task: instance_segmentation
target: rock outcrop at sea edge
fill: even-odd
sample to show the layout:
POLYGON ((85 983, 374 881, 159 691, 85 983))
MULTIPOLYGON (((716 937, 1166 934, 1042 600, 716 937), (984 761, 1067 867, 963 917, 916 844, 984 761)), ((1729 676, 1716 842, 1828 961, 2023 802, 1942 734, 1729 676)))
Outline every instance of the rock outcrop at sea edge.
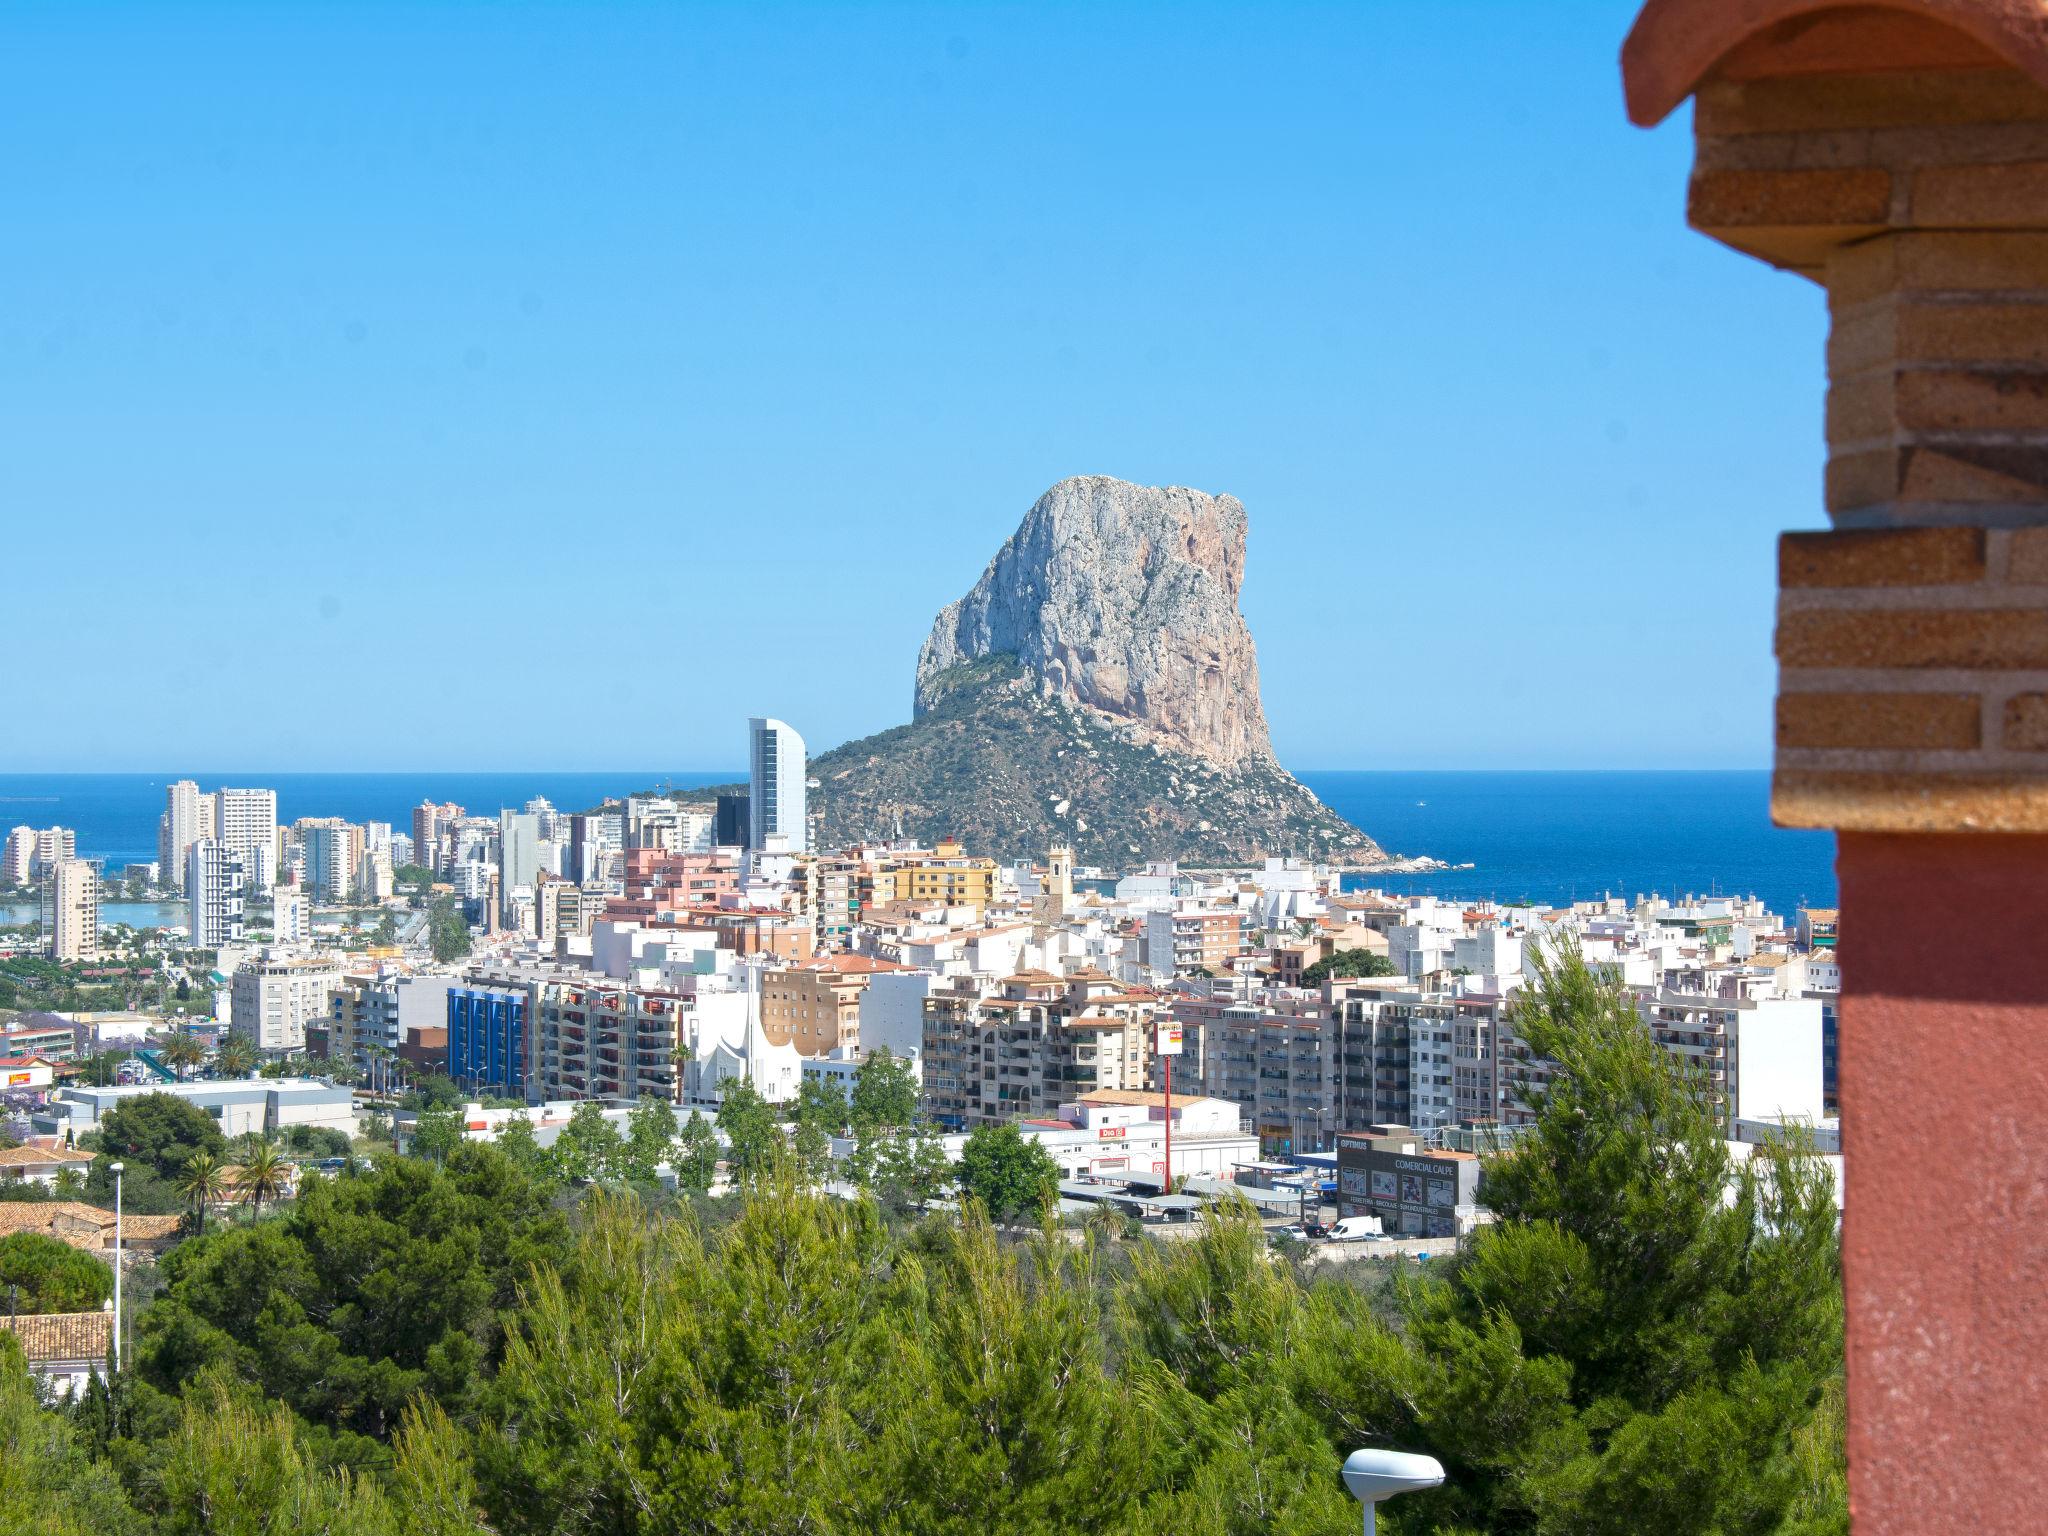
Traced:
POLYGON ((1040 855, 1051 842, 1069 843, 1083 862, 1122 866, 1142 857, 1216 866, 1282 854, 1369 865, 1385 858, 1371 838, 1329 810, 1280 766, 1272 752, 1260 698, 1255 646, 1237 604, 1244 576, 1247 517, 1237 499, 1180 488, 1147 488, 1103 476, 1064 480, 1039 499, 967 596, 941 610, 917 662, 914 722, 834 749, 812 763, 823 836, 832 845, 903 832, 927 841, 951 833, 972 849, 1006 859, 1040 855))

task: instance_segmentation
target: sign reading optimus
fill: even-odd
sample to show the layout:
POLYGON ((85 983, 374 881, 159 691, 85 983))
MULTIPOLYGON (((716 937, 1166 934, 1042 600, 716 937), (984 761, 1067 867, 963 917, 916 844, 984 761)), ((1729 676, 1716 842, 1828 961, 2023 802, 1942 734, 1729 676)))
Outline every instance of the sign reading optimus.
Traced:
POLYGON ((1183 1053, 1183 1027, 1178 1023, 1162 1023, 1157 1026, 1155 1046, 1155 1053, 1160 1056, 1177 1056, 1183 1053))

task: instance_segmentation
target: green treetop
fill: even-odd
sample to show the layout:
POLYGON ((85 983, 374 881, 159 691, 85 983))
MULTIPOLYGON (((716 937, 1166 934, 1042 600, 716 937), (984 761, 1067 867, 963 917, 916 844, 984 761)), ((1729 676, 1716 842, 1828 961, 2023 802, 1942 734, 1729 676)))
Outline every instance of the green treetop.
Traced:
POLYGON ((958 1174, 963 1188, 978 1199, 996 1222, 1036 1217, 1045 1205, 1057 1198, 1059 1167, 1041 1143, 1024 1137, 1015 1123, 980 1126, 966 1137, 958 1174))
POLYGON ((1385 955, 1362 949, 1335 950, 1331 955, 1304 968, 1299 979, 1303 986, 1318 986, 1327 979, 1340 978, 1392 977, 1398 974, 1393 964, 1385 955))

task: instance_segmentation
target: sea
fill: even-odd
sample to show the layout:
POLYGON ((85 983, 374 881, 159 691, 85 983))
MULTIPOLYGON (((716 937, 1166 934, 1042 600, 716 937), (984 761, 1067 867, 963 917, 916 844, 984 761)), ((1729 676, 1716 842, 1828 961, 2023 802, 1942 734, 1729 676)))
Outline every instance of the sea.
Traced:
MULTIPOLYGON (((1756 895, 1788 918, 1797 907, 1835 905, 1832 834, 1773 828, 1768 817, 1769 774, 1764 771, 1307 771, 1297 775, 1330 807, 1365 830, 1391 853, 1435 858, 1458 868, 1404 876, 1374 873, 1352 882, 1452 898, 1558 903, 1607 895, 1756 895)), ((281 822, 316 814, 385 822, 407 831, 412 807, 429 798, 485 814, 541 796, 563 811, 588 808, 616 795, 663 786, 685 789, 743 779, 744 772, 620 771, 599 772, 358 773, 0 774, 0 831, 17 824, 70 826, 77 832, 79 855, 102 860, 108 869, 155 860, 158 819, 168 778, 191 777, 203 787, 255 785, 277 789, 281 822)), ((109 903, 104 922, 168 922, 145 903, 129 914, 109 903)))

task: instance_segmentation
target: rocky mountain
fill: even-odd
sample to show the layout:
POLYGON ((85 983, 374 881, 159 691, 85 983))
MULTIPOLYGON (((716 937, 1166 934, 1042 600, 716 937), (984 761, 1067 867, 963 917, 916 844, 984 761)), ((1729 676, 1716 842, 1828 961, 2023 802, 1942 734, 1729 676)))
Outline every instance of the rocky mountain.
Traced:
POLYGON ((927 842, 949 832, 974 849, 1005 858, 1038 856, 1054 841, 1072 845, 1081 861, 1125 866, 1137 858, 1175 858, 1192 865, 1241 863, 1270 854, 1294 854, 1363 865, 1384 858, 1374 841, 1324 806, 1274 759, 1261 704, 1254 644, 1237 604, 1244 573, 1247 518, 1238 500, 1180 488, 1148 488, 1101 476, 1064 480, 1040 498, 967 596, 941 610, 918 660, 913 723, 847 744, 812 761, 813 802, 829 844, 887 835, 897 827, 927 842))
POLYGON ((1105 477, 1079 477, 1059 483, 1039 499, 969 593, 940 612, 917 662, 916 707, 920 717, 931 708, 951 668, 992 655, 1015 656, 1044 697, 1064 700, 1115 722, 1134 740, 1154 741, 1227 769, 1272 758, 1260 697, 1255 647, 1237 604, 1244 576, 1247 517, 1237 499, 1180 488, 1148 488, 1105 477))

